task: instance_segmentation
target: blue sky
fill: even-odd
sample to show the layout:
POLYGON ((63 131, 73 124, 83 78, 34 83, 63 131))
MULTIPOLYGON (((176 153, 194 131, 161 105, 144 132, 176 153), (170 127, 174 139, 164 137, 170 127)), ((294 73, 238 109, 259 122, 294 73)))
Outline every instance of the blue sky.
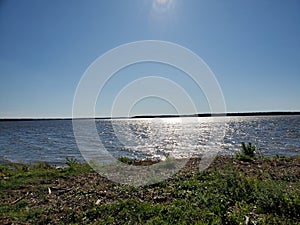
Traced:
MULTIPOLYGON (((74 93, 81 77, 89 65, 100 56, 109 50, 125 43, 143 40, 162 40, 176 43, 190 49, 202 58, 212 70, 219 82, 223 92, 228 112, 259 111, 300 111, 300 2, 296 0, 254 0, 250 1, 240 0, 135 0, 79 1, 1 0, 0 6, 0 117, 71 117, 74 93)), ((157 99, 144 99, 131 110, 132 114, 173 113, 174 109, 164 101, 157 99)), ((181 78, 176 81, 189 91, 200 113, 207 111, 207 104, 200 91, 195 89, 190 81, 181 78)), ((114 96, 121 83, 128 82, 121 73, 115 76, 115 85, 112 81, 104 96, 114 96)), ((108 116, 112 98, 107 97, 105 101, 98 101, 96 110, 97 116, 108 116)), ((165 73, 173 71, 158 67, 157 73, 165 73)), ((167 76, 172 79, 172 74, 167 76)))

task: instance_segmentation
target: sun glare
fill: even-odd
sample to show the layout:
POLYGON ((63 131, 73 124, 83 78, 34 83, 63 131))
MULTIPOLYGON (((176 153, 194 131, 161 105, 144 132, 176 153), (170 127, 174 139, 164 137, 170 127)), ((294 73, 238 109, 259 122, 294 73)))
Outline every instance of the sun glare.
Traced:
POLYGON ((169 11, 172 6, 173 2, 173 0, 153 0, 153 2, 152 6, 155 11, 159 13, 164 13, 168 11, 169 11))

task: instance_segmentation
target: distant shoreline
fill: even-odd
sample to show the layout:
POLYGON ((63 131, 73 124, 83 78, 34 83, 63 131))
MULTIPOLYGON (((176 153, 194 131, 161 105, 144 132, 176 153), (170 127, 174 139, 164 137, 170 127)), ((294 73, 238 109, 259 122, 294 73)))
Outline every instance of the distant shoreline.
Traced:
MULTIPOLYGON (((278 111, 276 112, 251 112, 231 113, 220 113, 220 114, 202 113, 197 114, 181 115, 140 115, 129 117, 106 117, 86 118, 75 118, 73 119, 125 119, 133 119, 154 118, 169 118, 190 117, 213 117, 238 116, 242 117, 251 116, 274 116, 295 115, 300 115, 300 111, 298 112, 293 112, 278 111)), ((73 118, 4 118, 0 118, 0 122, 7 121, 34 121, 53 120, 72 120, 73 118)))

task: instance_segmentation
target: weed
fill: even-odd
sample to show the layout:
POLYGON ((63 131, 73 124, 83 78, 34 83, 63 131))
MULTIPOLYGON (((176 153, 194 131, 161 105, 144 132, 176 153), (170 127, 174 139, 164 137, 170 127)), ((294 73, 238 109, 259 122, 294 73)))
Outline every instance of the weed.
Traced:
POLYGON ((243 141, 241 144, 242 152, 240 153, 238 153, 234 156, 238 159, 240 159, 246 161, 251 161, 255 156, 256 150, 256 146, 252 145, 250 142, 246 145, 243 141))
POLYGON ((77 167, 79 163, 77 159, 73 158, 71 158, 67 157, 66 160, 66 164, 72 169, 76 168, 77 167))
POLYGON ((129 164, 129 165, 133 164, 135 160, 124 156, 123 157, 119 157, 118 160, 123 163, 129 164))

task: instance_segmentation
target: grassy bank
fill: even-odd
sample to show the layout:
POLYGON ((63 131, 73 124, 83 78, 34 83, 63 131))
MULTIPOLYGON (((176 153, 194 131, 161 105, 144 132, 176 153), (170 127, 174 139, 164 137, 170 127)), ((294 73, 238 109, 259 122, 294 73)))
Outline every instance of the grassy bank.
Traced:
POLYGON ((133 187, 114 183, 102 177, 96 173, 86 164, 82 165, 72 161, 68 161, 69 167, 63 168, 55 168, 45 164, 30 165, 14 164, 0 166, 0 224, 20 223, 25 224, 43 224, 47 223, 78 224, 179 224, 300 224, 300 181, 300 158, 267 158, 253 159, 248 161, 232 158, 218 157, 207 170, 199 172, 197 166, 200 159, 192 159, 184 169, 171 178, 161 183, 143 187, 133 187))

